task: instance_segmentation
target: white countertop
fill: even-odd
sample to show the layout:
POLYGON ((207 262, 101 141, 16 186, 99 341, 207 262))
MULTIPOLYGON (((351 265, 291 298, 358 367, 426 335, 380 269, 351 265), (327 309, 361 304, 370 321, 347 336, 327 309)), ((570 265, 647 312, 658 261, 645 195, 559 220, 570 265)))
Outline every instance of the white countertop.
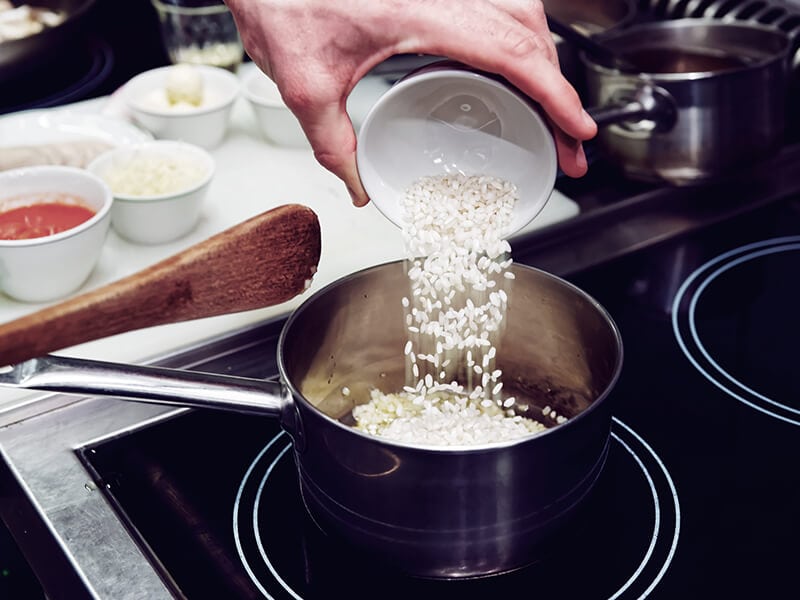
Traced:
MULTIPOLYGON (((322 257, 312 287, 303 295, 280 305, 248 312, 161 326, 122 334, 65 349, 57 354, 120 362, 141 362, 220 334, 245 327, 256 322, 288 313, 317 289, 345 275, 365 267, 404 257, 400 230, 386 220, 372 205, 362 208, 353 207, 344 185, 316 162, 310 149, 290 149, 273 146, 261 136, 249 105, 241 96, 234 106, 229 130, 223 143, 211 152, 218 168, 208 192, 201 221, 191 233, 178 241, 156 246, 137 245, 126 241, 111 230, 98 264, 88 281, 76 294, 89 290, 131 274, 252 216, 281 204, 298 203, 311 207, 319 217, 322 233, 322 257)), ((555 190, 545 208, 522 233, 577 215, 578 206, 555 190)), ((45 305, 20 303, 0 294, 0 321, 5 322, 36 311, 45 305)), ((100 98, 52 110, 100 113, 110 102, 109 98, 100 98)), ((30 392, 0 388, 0 407, 30 392)))

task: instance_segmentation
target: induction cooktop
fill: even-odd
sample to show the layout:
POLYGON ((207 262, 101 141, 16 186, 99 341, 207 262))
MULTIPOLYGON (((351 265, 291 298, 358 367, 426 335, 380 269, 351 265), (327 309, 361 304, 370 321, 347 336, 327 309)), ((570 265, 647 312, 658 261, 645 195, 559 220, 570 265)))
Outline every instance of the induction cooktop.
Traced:
MULTIPOLYGON (((197 411, 185 412, 79 447, 77 453, 177 598, 424 598, 465 597, 621 599, 628 598, 783 598, 794 586, 794 568, 800 558, 800 471, 795 464, 800 452, 800 376, 797 368, 800 321, 795 312, 800 303, 800 201, 790 199, 567 276, 594 297, 608 310, 620 329, 626 353, 622 375, 610 398, 614 412, 607 463, 583 509, 554 541, 530 557, 530 564, 515 572, 464 581, 432 581, 408 577, 323 531, 307 515, 299 492, 290 440, 272 419, 197 411)), ((281 322, 264 325, 257 342, 191 368, 267 378, 276 376, 275 349, 281 322)))

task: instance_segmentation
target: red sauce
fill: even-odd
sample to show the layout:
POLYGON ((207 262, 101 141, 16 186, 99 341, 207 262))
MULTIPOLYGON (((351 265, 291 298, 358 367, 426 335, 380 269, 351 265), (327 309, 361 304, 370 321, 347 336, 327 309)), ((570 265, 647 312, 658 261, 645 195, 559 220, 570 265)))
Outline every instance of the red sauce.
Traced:
MULTIPOLYGON (((25 206, 21 206, 0 212, 0 239, 7 240, 19 240, 43 237, 55 234, 72 228, 88 220, 94 215, 95 211, 82 204, 80 198, 64 194, 49 194, 40 196, 30 196, 30 202, 36 202, 25 206)), ((20 200, 18 196, 14 200, 16 205, 20 200)))

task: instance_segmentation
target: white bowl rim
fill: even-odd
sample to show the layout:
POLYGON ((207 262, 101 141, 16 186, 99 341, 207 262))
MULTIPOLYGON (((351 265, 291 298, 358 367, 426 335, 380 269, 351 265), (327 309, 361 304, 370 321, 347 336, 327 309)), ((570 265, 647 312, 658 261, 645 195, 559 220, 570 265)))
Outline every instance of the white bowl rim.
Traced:
POLYGON ((236 75, 225 69, 208 65, 190 65, 201 71, 214 74, 212 76, 224 79, 233 84, 230 88, 225 88, 223 98, 217 103, 183 112, 161 111, 143 105, 133 97, 133 88, 147 78, 154 78, 176 66, 174 65, 167 65, 142 72, 131 78, 123 87, 123 92, 128 106, 133 110, 156 117, 175 118, 184 118, 195 117, 231 108, 241 91, 241 82, 236 75))
POLYGON ((111 190, 113 200, 133 204, 139 204, 161 202, 175 200, 196 192, 205 186, 209 185, 216 171, 216 162, 211 154, 203 148, 194 144, 177 140, 169 140, 164 139, 147 141, 137 144, 114 148, 103 153, 91 161, 86 169, 102 180, 102 177, 95 171, 104 164, 112 160, 116 155, 127 154, 139 151, 146 151, 150 148, 180 148, 179 152, 187 152, 196 156, 208 167, 204 178, 190 187, 177 191, 158 195, 136 196, 125 194, 119 194, 111 190))
POLYGON ((104 199, 102 206, 95 213, 92 217, 74 227, 58 233, 39 237, 20 240, 10 240, 0 239, 0 248, 19 248, 39 246, 58 242, 71 237, 78 235, 100 223, 110 212, 113 202, 113 195, 107 184, 100 178, 84 169, 76 167, 56 165, 38 165, 36 166, 22 167, 0 172, 0 180, 7 178, 25 177, 30 174, 54 172, 67 173, 90 179, 101 187, 103 191, 104 199))
POLYGON ((166 3, 161 0, 151 0, 152 4, 158 9, 168 13, 180 15, 213 15, 228 12, 227 6, 221 3, 207 6, 183 6, 166 3))
POLYGON ((244 78, 242 85, 242 95, 249 101, 257 105, 267 108, 276 108, 289 111, 290 110, 280 96, 280 91, 278 99, 269 99, 257 94, 251 89, 260 79, 265 78, 272 82, 272 79, 257 67, 251 70, 244 78))
MULTIPOLYGON (((521 92, 511 85, 503 82, 496 76, 490 73, 474 70, 463 64, 448 60, 443 60, 429 64, 409 73, 400 79, 382 95, 364 118, 358 135, 359 141, 372 125, 373 121, 379 116, 379 109, 385 101, 402 92, 408 87, 415 86, 432 78, 449 77, 479 80, 495 88, 506 92, 530 110, 545 128, 549 128, 547 121, 530 103, 521 92)), ((545 192, 531 206, 533 210, 527 211, 532 215, 531 219, 535 218, 544 208, 552 194, 558 173, 557 154, 555 137, 550 148, 553 159, 544 179, 548 185, 541 188, 545 192)), ((396 226, 402 228, 403 224, 395 219, 389 203, 382 200, 382 196, 378 195, 376 200, 367 188, 371 201, 381 214, 396 226)), ((358 144, 356 150, 356 165, 364 165, 366 160, 362 144, 358 144)), ((524 226, 510 229, 502 234, 507 238, 513 236, 524 226)), ((365 188, 372 187, 373 180, 365 181, 362 175, 362 184, 365 188)))

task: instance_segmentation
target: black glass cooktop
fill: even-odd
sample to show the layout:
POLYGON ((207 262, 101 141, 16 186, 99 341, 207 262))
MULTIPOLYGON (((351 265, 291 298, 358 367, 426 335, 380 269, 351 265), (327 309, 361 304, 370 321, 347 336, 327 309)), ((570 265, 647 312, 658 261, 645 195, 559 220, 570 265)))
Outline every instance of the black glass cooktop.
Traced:
MULTIPOLYGON (((798 343, 800 336, 800 202, 788 200, 568 277, 606 306, 621 330, 625 348, 624 370, 611 398, 614 410, 609 453, 604 471, 582 511, 553 542, 542 548, 527 567, 513 573, 466 581, 430 581, 407 578, 320 531, 306 515, 298 489, 289 439, 272 419, 193 411, 81 449, 78 453, 179 598, 429 598, 462 597, 619 599, 634 598, 778 598, 793 594, 800 536, 800 377, 798 343)), ((274 353, 280 322, 262 326, 259 341, 192 368, 260 377, 275 376, 274 353)))
POLYGON ((54 107, 96 96, 104 90, 104 85, 110 77, 114 68, 114 52, 112 46, 99 38, 90 38, 72 46, 69 53, 54 54, 44 65, 31 67, 12 79, 3 82, 4 92, 0 98, 0 115, 25 110, 54 107))

